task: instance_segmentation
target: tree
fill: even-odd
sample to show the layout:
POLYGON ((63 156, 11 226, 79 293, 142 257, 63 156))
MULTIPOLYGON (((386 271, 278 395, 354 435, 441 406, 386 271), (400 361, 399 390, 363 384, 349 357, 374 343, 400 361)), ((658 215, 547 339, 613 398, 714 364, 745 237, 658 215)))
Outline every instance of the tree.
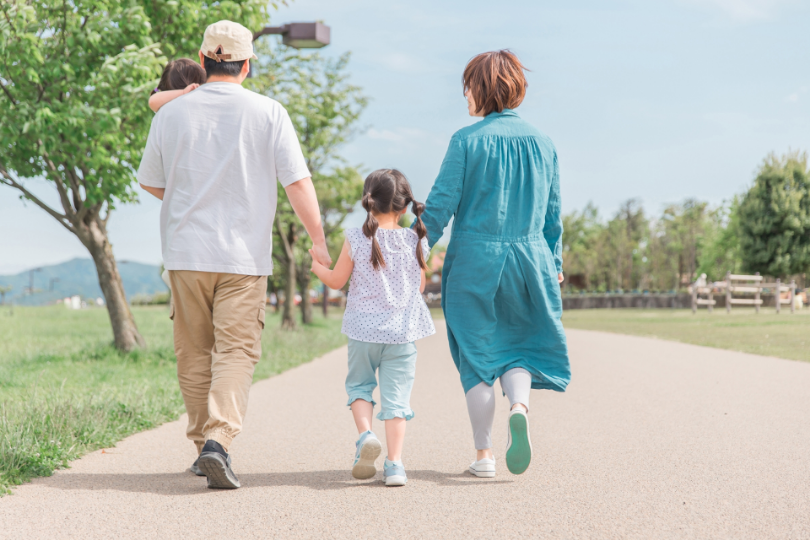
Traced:
POLYGON ((5 305, 5 295, 13 290, 13 287, 10 285, 6 286, 0 286, 0 305, 5 305))
POLYGON ((570 281, 580 281, 574 278, 581 278, 581 284, 586 290, 590 290, 598 279, 598 268, 600 251, 599 246, 599 241, 604 229, 599 217, 598 210, 592 203, 588 203, 582 212, 574 212, 563 216, 563 249, 564 271, 566 275, 566 287, 570 281))
POLYGON ((730 202, 711 212, 706 228, 705 239, 699 257, 699 266, 695 274, 705 273, 710 281, 723 280, 727 272, 736 273, 741 273, 740 230, 739 209, 740 197, 735 196, 730 202))
POLYGON ((705 202, 689 199, 681 203, 667 205, 658 219, 648 220, 638 202, 633 200, 624 203, 617 214, 606 225, 601 221, 596 207, 589 203, 583 211, 564 215, 563 251, 564 267, 571 286, 594 290, 628 289, 677 290, 692 282, 702 271, 712 279, 722 279, 727 271, 737 272, 741 269, 739 231, 739 198, 735 197, 731 202, 713 209, 705 202))
POLYGON ((653 256, 654 262, 661 277, 667 275, 675 277, 672 283, 664 278, 660 283, 666 287, 676 290, 685 284, 695 280, 699 254, 703 244, 709 215, 708 204, 694 199, 688 199, 680 204, 671 204, 666 207, 661 218, 657 221, 654 235, 653 250, 657 256, 653 256))
MULTIPOLYGON (((280 102, 285 106, 296 129, 307 164, 312 176, 321 208, 327 242, 334 253, 338 252, 342 244, 341 224, 361 198, 363 181, 356 167, 348 166, 339 153, 340 147, 356 133, 359 119, 368 102, 361 89, 348 83, 348 52, 335 60, 325 58, 317 53, 304 53, 290 48, 261 43, 258 48, 259 60, 255 74, 251 81, 251 88, 280 102)), ((296 289, 300 290, 301 298, 302 319, 305 324, 312 322, 312 305, 309 293, 312 278, 310 272, 309 239, 294 214, 285 194, 280 194, 276 220, 276 236, 274 256, 284 269, 285 293, 286 300, 282 320, 283 328, 295 328, 292 304, 296 289)))
POLYGON ((740 246, 743 270, 774 276, 784 276, 807 272, 810 267, 810 172, 808 168, 808 158, 806 153, 791 152, 781 158, 772 153, 763 161, 753 185, 743 198, 739 208, 740 246))
POLYGON ((605 251, 605 259, 599 263, 608 270, 608 289, 615 282, 619 288, 631 290, 637 287, 640 283, 644 274, 642 266, 643 252, 646 247, 648 239, 648 222, 643 208, 637 199, 631 199, 622 204, 615 217, 608 222, 604 235, 605 251))
POLYGON ((235 0, 219 3, 189 0, 52 0, 4 0, 0 5, 0 53, 3 62, 0 74, 0 183, 17 190, 24 200, 33 202, 79 239, 93 258, 111 322, 116 348, 126 351, 144 343, 129 309, 107 230, 111 214, 117 205, 138 201, 133 184, 151 119, 147 103, 148 92, 154 87, 167 58, 162 53, 192 55, 197 51, 205 25, 223 18, 239 21, 257 31, 267 19, 265 0, 235 0), (45 179, 58 194, 61 208, 51 206, 31 191, 32 179, 45 179))

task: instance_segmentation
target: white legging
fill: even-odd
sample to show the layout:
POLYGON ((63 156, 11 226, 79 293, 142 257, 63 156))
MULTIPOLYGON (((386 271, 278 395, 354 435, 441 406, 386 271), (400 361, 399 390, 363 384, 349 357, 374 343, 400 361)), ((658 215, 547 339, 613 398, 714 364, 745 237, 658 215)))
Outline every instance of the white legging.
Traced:
MULTIPOLYGON (((476 450, 482 450, 492 448, 491 435, 495 410, 495 398, 494 387, 481 382, 466 393, 466 400, 473 431, 476 450)), ((531 374, 523 368, 513 368, 503 374, 500 378, 501 388, 510 400, 510 406, 520 403, 529 408, 529 396, 531 388, 531 374)))

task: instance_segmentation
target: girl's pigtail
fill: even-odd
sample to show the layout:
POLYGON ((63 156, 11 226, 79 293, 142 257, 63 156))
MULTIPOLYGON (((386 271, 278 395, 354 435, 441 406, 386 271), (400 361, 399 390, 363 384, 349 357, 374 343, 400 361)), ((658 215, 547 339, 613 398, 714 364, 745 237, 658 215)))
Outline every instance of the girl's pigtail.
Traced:
POLYGON ((417 233, 418 239, 416 250, 416 254, 419 265, 422 270, 427 270, 427 266, 425 260, 421 240, 427 236, 427 230, 421 218, 421 214, 425 211, 425 204, 412 200, 412 211, 417 219, 413 230, 417 233))
POLYGON ((379 225, 372 213, 374 206, 374 202, 370 195, 367 193, 363 196, 362 205, 367 212, 367 217, 363 225, 363 232, 366 237, 372 240, 371 260, 372 265, 375 270, 385 266, 385 262, 380 247, 376 238, 376 234, 379 225))

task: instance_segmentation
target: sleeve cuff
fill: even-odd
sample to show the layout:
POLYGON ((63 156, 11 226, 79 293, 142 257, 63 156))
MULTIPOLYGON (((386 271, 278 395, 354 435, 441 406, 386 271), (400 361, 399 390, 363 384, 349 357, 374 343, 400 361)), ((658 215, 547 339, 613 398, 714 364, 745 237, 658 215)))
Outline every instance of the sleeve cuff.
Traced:
POLYGON ((144 186, 156 188, 166 188, 166 182, 157 180, 151 180, 144 178, 138 178, 137 180, 139 184, 144 186))
POLYGON ((278 180, 285 188, 294 183, 305 178, 311 177, 311 173, 305 166, 304 168, 282 174, 279 174, 278 180))

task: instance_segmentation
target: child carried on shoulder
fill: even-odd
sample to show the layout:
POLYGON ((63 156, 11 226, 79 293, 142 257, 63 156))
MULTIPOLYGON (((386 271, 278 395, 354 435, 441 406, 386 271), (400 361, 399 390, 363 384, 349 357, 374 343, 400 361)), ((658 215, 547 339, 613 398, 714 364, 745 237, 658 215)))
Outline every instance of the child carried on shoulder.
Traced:
POLYGON ((352 276, 342 330, 349 338, 348 350, 349 366, 346 384, 348 399, 359 434, 352 471, 354 478, 367 479, 376 475, 376 460, 382 451, 381 443, 371 429, 374 401, 371 394, 378 384, 376 373, 379 369, 381 409, 376 418, 385 421, 388 455, 384 463, 384 481, 387 486, 403 486, 408 479, 401 459, 406 423, 415 415, 410 406, 410 397, 415 375, 417 351, 414 342, 435 333, 432 317, 421 295, 425 285, 426 258, 429 253, 425 227, 420 218, 425 205, 414 200, 410 185, 402 173, 392 169, 374 171, 365 180, 362 204, 368 215, 362 228, 348 229, 340 256, 333 270, 318 264, 313 256, 312 270, 324 284, 333 289, 341 289, 352 276), (409 205, 417 219, 413 229, 403 228, 397 224, 409 205))

